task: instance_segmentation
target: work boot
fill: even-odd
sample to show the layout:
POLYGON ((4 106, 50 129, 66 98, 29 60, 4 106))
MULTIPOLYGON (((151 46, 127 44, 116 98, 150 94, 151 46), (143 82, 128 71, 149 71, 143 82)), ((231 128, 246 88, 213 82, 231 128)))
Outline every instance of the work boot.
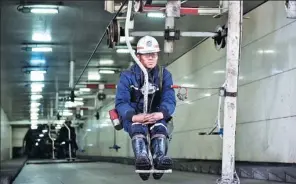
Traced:
MULTIPOLYGON (((132 138, 132 144, 133 150, 135 157, 135 164, 136 170, 150 170, 152 167, 151 163, 150 163, 148 151, 147 144, 147 138, 141 135, 137 135, 132 138)), ((145 181, 149 179, 150 173, 139 173, 140 178, 145 181)))
MULTIPOLYGON (((151 140, 152 152, 153 160, 154 164, 154 168, 157 170, 167 170, 172 168, 172 160, 170 157, 166 156, 167 152, 168 146, 167 138, 164 136, 158 136, 160 137, 156 137, 151 140)), ((162 178, 160 177, 162 177, 164 173, 153 173, 153 178, 157 180, 162 178)))

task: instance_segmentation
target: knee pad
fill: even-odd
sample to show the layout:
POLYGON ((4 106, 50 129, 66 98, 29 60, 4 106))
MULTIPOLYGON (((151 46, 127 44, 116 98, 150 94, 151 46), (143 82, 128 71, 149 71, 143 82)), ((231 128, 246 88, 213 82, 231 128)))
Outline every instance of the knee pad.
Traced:
POLYGON ((158 134, 163 135, 166 137, 167 137, 168 133, 168 131, 166 125, 162 123, 155 123, 154 125, 150 127, 151 135, 153 136, 158 134))
POLYGON ((131 137, 134 137, 136 135, 142 135, 146 136, 148 131, 148 130, 147 126, 143 126, 142 124, 137 124, 133 123, 135 124, 131 124, 129 133, 131 137))

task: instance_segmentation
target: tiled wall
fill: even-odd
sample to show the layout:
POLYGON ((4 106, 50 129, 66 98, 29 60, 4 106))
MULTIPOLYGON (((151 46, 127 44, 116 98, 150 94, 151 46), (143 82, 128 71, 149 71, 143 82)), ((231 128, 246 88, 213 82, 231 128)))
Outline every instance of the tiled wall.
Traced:
POLYGON ((10 159, 10 155, 11 141, 11 128, 5 112, 4 112, 2 108, 1 109, 1 161, 4 160, 10 159))
MULTIPOLYGON (((236 159, 241 161, 296 162, 296 69, 296 22, 292 19, 287 19, 283 1, 269 1, 247 14, 250 19, 244 19, 243 30, 243 39, 242 58, 240 65, 238 108, 236 143, 236 159)), ((222 140, 217 136, 202 136, 197 134, 201 131, 209 130, 213 126, 217 113, 218 99, 217 90, 189 90, 189 97, 185 102, 178 101, 177 107, 174 117, 175 130, 168 154, 175 158, 222 159, 222 140)), ((205 88, 210 87, 219 87, 224 83, 225 77, 224 73, 226 64, 225 50, 217 51, 214 47, 212 39, 208 39, 170 65, 168 69, 172 72, 175 84, 189 84, 193 86, 205 88)), ((127 134, 122 131, 117 133, 117 144, 123 148, 118 152, 109 149, 113 144, 113 128, 93 126, 105 122, 110 123, 105 112, 106 120, 98 120, 89 121, 88 125, 91 130, 85 140, 87 144, 93 144, 86 147, 86 154, 108 156, 133 156, 127 134)), ((115 105, 111 104, 102 111, 110 110, 115 105)))

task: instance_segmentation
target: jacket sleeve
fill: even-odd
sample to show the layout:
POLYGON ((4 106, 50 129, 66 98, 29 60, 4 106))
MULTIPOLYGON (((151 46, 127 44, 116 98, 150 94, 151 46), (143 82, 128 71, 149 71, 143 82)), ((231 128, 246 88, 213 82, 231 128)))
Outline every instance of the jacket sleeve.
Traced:
POLYGON ((162 112, 165 120, 170 118, 174 112, 176 107, 176 102, 175 91, 172 87, 171 89, 171 85, 173 85, 173 81, 171 73, 168 70, 164 69, 163 78, 163 89, 160 106, 159 108, 160 112, 162 112))
POLYGON ((126 73, 122 73, 121 72, 119 81, 117 85, 117 88, 115 100, 115 107, 118 113, 122 120, 132 121, 132 118, 136 113, 134 108, 130 106, 131 97, 130 90, 129 81, 126 75, 126 73))

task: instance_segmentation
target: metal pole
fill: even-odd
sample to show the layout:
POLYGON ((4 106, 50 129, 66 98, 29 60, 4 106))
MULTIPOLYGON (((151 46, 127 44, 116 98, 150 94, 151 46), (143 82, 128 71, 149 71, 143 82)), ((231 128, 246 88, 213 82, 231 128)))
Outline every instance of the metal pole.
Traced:
MULTIPOLYGON (((68 137, 69 141, 71 141, 71 134, 70 129, 66 124, 65 122, 64 124, 65 126, 68 130, 68 137)), ((71 143, 69 142, 69 147, 68 145, 69 149, 69 159, 72 159, 71 147, 71 143)))
MULTIPOLYGON (((180 17, 181 0, 171 0, 167 2, 166 7, 166 11, 165 9, 166 14, 165 25, 165 29, 174 29, 175 25, 175 20, 174 22, 175 17, 180 17)), ((172 53, 173 51, 174 45, 174 40, 165 40, 164 43, 164 53, 172 53)))
POLYGON ((69 88, 72 89, 74 88, 74 61, 70 61, 70 65, 69 80, 69 88))
MULTIPOLYGON (((180 36, 185 37, 213 37, 218 35, 217 33, 211 32, 180 32, 180 36)), ((157 37, 163 37, 164 35, 164 31, 135 31, 130 33, 130 36, 145 36, 147 35, 157 37)))
POLYGON ((227 92, 233 94, 225 96, 224 113, 224 125, 223 146, 222 169, 222 177, 220 183, 226 184, 239 183, 234 179, 235 169, 235 139, 236 127, 237 105, 237 85, 239 66, 241 47, 242 21, 243 11, 243 1, 241 0, 239 1, 229 1, 228 27, 227 47, 226 78, 226 84, 225 88, 227 92))
POLYGON ((54 148, 54 140, 51 136, 51 127, 50 129, 51 125, 49 122, 48 125, 49 126, 48 129, 48 133, 50 140, 51 138, 52 144, 52 159, 55 159, 54 148))

